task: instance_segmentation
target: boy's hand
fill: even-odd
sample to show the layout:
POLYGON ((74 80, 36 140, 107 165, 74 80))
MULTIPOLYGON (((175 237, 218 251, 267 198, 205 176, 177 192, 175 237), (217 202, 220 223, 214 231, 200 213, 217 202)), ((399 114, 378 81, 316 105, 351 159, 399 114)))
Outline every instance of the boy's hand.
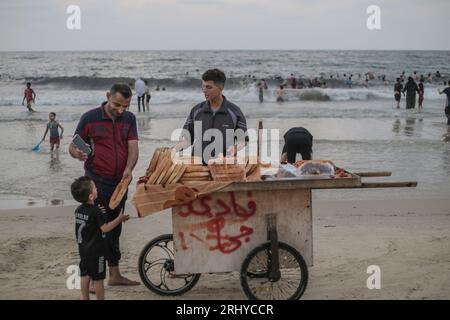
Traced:
POLYGON ((60 135, 60 139, 62 140, 63 139, 63 135, 60 135))
POLYGON ((130 216, 128 215, 124 215, 123 210, 124 209, 122 209, 118 216, 118 219, 122 222, 127 222, 125 221, 129 220, 130 216))

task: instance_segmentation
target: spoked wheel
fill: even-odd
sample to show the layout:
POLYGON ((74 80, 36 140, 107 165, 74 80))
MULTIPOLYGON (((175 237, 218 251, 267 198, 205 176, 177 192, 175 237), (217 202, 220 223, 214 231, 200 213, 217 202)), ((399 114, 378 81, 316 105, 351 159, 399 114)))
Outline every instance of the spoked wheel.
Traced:
POLYGON ((173 234, 165 234, 151 240, 143 249, 140 255, 138 268, 141 279, 150 290, 161 295, 180 295, 188 291, 193 288, 200 278, 200 274, 175 274, 174 269, 174 259, 173 234))
POLYGON ((267 242, 253 249, 245 259, 242 265, 240 275, 242 288, 244 292, 249 299, 267 300, 295 300, 300 299, 306 289, 308 278, 308 273, 307 266, 302 256, 296 249, 285 243, 279 241, 279 270, 280 272, 276 278, 272 278, 271 273, 271 243, 267 242))

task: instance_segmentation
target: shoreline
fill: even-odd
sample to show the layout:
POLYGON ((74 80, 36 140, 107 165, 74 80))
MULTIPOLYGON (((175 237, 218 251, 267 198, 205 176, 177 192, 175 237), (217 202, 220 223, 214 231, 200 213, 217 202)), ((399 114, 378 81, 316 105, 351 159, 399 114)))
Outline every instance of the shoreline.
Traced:
MULTIPOLYGON (((450 199, 398 199, 385 201, 369 200, 320 200, 313 202, 314 267, 309 268, 310 280, 303 299, 450 299, 450 279, 447 275, 450 269, 450 199), (366 286, 368 265, 379 265, 382 273, 380 290, 369 290, 366 286)), ((0 210, 0 275, 1 299, 79 299, 79 291, 66 289, 67 267, 78 264, 78 255, 74 236, 73 213, 75 205, 49 207, 0 210)), ((240 287, 238 272, 220 274, 205 274, 191 291, 180 297, 164 297, 153 294, 143 285, 136 287, 106 287, 106 299, 246 299, 240 287)), ((123 257, 121 268, 125 275, 138 280, 137 262, 141 250, 148 241, 161 234, 172 232, 169 209, 140 219, 132 219, 125 224, 121 238, 123 257)), ((127 202, 126 212, 136 218, 133 206, 127 202)))

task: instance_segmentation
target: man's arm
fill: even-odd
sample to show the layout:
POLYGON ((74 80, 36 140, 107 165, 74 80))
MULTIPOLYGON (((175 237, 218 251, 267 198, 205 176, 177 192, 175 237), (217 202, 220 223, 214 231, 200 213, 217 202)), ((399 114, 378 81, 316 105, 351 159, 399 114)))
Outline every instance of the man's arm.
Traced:
POLYGON ((247 127, 246 119, 241 110, 241 111, 237 113, 237 121, 235 130, 241 130, 245 133, 245 137, 243 141, 242 140, 238 140, 236 144, 232 146, 231 145, 227 151, 227 153, 233 156, 234 156, 238 153, 237 152, 244 148, 246 146, 248 142, 247 127))
POLYGON ((173 148, 175 152, 178 152, 185 149, 189 147, 193 144, 195 139, 194 134, 194 121, 193 114, 192 109, 183 127, 183 131, 181 135, 180 140, 173 148))
MULTIPOLYGON (((89 129, 88 125, 89 125, 84 115, 83 115, 80 120, 75 131, 74 135, 78 134, 85 142, 88 138, 89 134, 89 129)), ((72 143, 69 146, 69 153, 72 157, 84 162, 88 159, 88 155, 79 149, 72 143)))
POLYGON ((182 137, 181 141, 176 144, 173 148, 176 151, 174 152, 178 152, 187 148, 190 146, 191 146, 191 142, 189 141, 184 137, 182 137))
POLYGON ((136 165, 139 155, 138 140, 128 140, 128 154, 127 163, 125 169, 123 173, 123 178, 128 177, 132 178, 132 171, 136 165))

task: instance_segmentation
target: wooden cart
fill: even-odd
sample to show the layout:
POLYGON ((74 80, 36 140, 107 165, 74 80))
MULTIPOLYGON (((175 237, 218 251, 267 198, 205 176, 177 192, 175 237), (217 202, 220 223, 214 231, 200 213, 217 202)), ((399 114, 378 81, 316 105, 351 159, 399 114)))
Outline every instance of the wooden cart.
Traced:
POLYGON ((361 177, 388 176, 390 172, 352 174, 350 178, 281 179, 250 182, 236 182, 217 192, 203 196, 188 204, 172 208, 173 234, 162 235, 152 240, 143 248, 139 260, 139 270, 142 281, 151 290, 162 295, 177 295, 182 294, 193 288, 199 279, 201 273, 213 273, 239 271, 242 288, 249 299, 299 299, 306 289, 308 278, 308 266, 313 266, 312 193, 312 189, 416 187, 417 182, 363 183, 361 177))

